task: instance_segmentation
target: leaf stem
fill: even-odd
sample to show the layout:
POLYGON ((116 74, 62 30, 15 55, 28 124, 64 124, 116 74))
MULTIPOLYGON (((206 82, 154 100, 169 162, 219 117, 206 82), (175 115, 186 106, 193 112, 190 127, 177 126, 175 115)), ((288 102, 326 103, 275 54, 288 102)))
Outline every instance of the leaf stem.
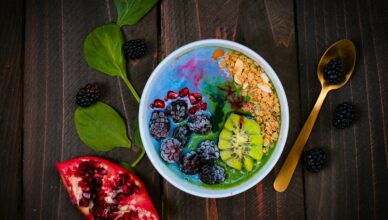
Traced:
POLYGON ((136 160, 131 164, 131 167, 135 167, 143 158, 145 154, 145 150, 144 149, 140 149, 142 150, 140 154, 136 160))
POLYGON ((134 97, 138 103, 140 102, 140 98, 138 94, 131 83, 129 81, 126 77, 121 77, 124 82, 131 92, 134 97))

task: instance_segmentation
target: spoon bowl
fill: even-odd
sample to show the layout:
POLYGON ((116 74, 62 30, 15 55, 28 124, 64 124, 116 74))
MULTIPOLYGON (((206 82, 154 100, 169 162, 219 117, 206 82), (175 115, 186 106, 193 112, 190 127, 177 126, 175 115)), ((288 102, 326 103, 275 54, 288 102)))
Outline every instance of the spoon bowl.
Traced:
POLYGON ((292 148, 274 182, 274 189, 279 192, 284 192, 287 188, 290 182, 304 147, 309 137, 324 100, 329 91, 340 88, 345 85, 350 78, 354 69, 356 57, 356 50, 352 41, 344 39, 336 42, 327 49, 320 60, 317 71, 319 80, 322 86, 322 88, 318 98, 310 114, 296 140, 292 148), (324 78, 324 68, 333 58, 337 58, 341 61, 345 76, 344 81, 338 84, 329 84, 324 78))
POLYGON ((355 46, 352 41, 345 39, 336 42, 329 47, 322 56, 319 62, 317 71, 319 80, 323 88, 327 89, 328 91, 340 88, 345 85, 350 78, 353 72, 355 64, 356 58, 356 51, 355 46), (340 59, 344 70, 345 77, 344 81, 338 84, 328 84, 324 77, 324 69, 327 64, 334 58, 340 59))

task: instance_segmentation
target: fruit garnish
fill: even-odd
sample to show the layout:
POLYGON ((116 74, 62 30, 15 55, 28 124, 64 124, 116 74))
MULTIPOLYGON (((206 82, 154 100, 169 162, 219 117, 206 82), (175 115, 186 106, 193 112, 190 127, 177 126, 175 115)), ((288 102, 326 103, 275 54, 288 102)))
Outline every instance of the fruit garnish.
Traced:
POLYGON ((139 39, 133 39, 135 40, 130 40, 124 43, 123 46, 123 50, 125 55, 127 59, 136 59, 140 58, 144 56, 146 51, 146 46, 144 41, 139 39))
POLYGON ((183 173, 190 175, 196 174, 198 172, 201 165, 200 158, 196 152, 195 151, 191 151, 193 152, 188 153, 184 156, 180 165, 180 168, 183 173))
POLYGON ((179 126, 174 129, 173 134, 173 138, 177 139, 181 144, 183 148, 187 143, 190 135, 190 133, 191 133, 188 126, 186 125, 182 125, 184 126, 179 126))
POLYGON ((336 58, 335 58, 329 61, 329 63, 325 66, 324 71, 324 79, 330 84, 337 84, 343 82, 345 79, 345 75, 343 67, 340 59, 336 58))
POLYGON ((193 94, 189 94, 189 97, 188 95, 191 104, 194 105, 198 103, 200 101, 198 100, 197 99, 193 94))
POLYGON ((166 114, 172 117, 173 121, 176 123, 182 122, 184 120, 188 117, 188 106, 185 100, 180 99, 175 101, 174 101, 168 106, 166 110, 166 114))
POLYGON ((220 156, 223 161, 228 165, 233 168, 240 170, 244 167, 248 171, 252 171, 255 161, 260 161, 263 155, 262 146, 263 142, 263 138, 260 132, 260 126, 253 120, 243 116, 232 113, 229 117, 225 123, 224 127, 220 134, 219 138, 218 147, 220 151, 220 156))
POLYGON ((165 138, 169 135, 170 127, 170 123, 166 115, 163 111, 154 111, 151 116, 150 123, 150 132, 153 137, 158 140, 162 140, 160 139, 165 138))
POLYGON ((164 101, 160 99, 156 99, 153 104, 152 103, 150 107, 153 108, 163 108, 165 107, 165 103, 164 101))
POLYGON ((216 49, 213 53, 213 56, 212 56, 214 60, 217 60, 224 55, 224 51, 221 49, 220 48, 216 49))
POLYGON ((314 148, 309 150, 304 153, 304 163, 307 170, 314 173, 317 173, 322 169, 326 162, 327 156, 324 150, 320 148, 314 148))
POLYGON ((96 157, 80 157, 65 162, 57 163, 57 167, 64 185, 73 203, 86 218, 90 220, 97 219, 136 219, 159 220, 158 215, 149 197, 145 187, 138 177, 122 167, 103 159, 96 157))
POLYGON ((196 133, 201 134, 205 134, 210 132, 212 127, 209 117, 209 116, 206 115, 201 113, 197 113, 199 114, 191 115, 189 116, 188 125, 190 130, 196 133))
POLYGON ((201 101, 200 100, 199 105, 202 111, 203 110, 207 110, 207 104, 205 102, 201 101))
POLYGON ((180 97, 184 97, 188 95, 189 93, 189 89, 186 87, 184 88, 183 89, 179 91, 179 95, 180 97))
POLYGON ((175 99, 179 97, 179 94, 173 91, 169 91, 167 94, 167 98, 170 99, 175 99))
POLYGON ((219 158, 220 154, 219 155, 219 151, 214 141, 207 140, 200 143, 197 148, 197 152, 199 156, 201 161, 203 164, 214 163, 215 160, 219 158))
POLYGON ((201 169, 200 175, 199 176, 201 181, 207 184, 214 185, 212 184, 217 184, 222 182, 225 181, 226 175, 225 169, 221 167, 216 165, 204 165, 201 169))
POLYGON ((348 103, 345 102, 337 106, 334 111, 333 122, 333 126, 337 128, 342 129, 350 126, 352 123, 355 117, 355 110, 352 104, 348 103))
POLYGON ((169 163, 173 163, 178 162, 181 158, 183 154, 183 149, 180 142, 176 139, 174 138, 167 138, 162 141, 160 150, 161 152, 161 156, 165 161, 169 163))
POLYGON ((194 114, 199 110, 200 110, 200 106, 193 106, 189 109, 189 113, 193 115, 194 114))
POLYGON ((99 86, 95 84, 87 84, 87 85, 79 90, 76 96, 76 102, 79 106, 84 107, 90 106, 98 101, 101 95, 99 86))

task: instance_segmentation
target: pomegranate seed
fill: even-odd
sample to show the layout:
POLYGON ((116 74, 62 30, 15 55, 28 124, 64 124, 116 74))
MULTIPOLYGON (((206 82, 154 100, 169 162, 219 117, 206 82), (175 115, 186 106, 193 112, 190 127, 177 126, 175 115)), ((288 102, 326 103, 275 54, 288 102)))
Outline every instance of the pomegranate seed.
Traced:
POLYGON ((82 180, 78 182, 78 186, 82 188, 88 186, 88 182, 87 184, 86 182, 82 180))
POLYGON ((131 188, 126 185, 123 185, 122 189, 124 193, 124 194, 129 195, 131 195, 132 194, 130 189, 131 188))
POLYGON ((167 94, 167 98, 170 99, 174 99, 178 98, 179 94, 175 92, 171 91, 170 90, 167 94))
POLYGON ((126 196, 125 197, 124 193, 118 193, 115 198, 116 200, 117 198, 118 202, 125 200, 126 196))
POLYGON ((106 175, 107 174, 107 170, 102 168, 98 168, 100 169, 97 169, 97 172, 102 175, 106 175))
POLYGON ((82 191, 85 192, 90 192, 91 188, 90 190, 90 187, 82 187, 82 191))
POLYGON ((134 185, 132 190, 134 194, 135 193, 139 193, 140 192, 140 188, 136 185, 134 185))
POLYGON ((198 93, 194 93, 192 94, 196 99, 198 101, 202 100, 202 96, 198 93))
POLYGON ((163 100, 157 99, 156 99, 153 104, 153 108, 164 108, 165 106, 165 104, 163 100))
POLYGON ((101 167, 101 163, 99 162, 93 161, 93 167, 96 168, 100 168, 101 167))
POLYGON ((137 212, 133 210, 131 210, 128 214, 127 212, 129 219, 128 217, 129 220, 136 219, 140 219, 137 212))
POLYGON ((206 110, 207 108, 207 104, 205 102, 201 101, 200 100, 199 105, 202 110, 206 110))
POLYGON ((193 105, 198 103, 197 99, 195 98, 193 94, 189 94, 189 99, 191 104, 193 105))
POLYGON ((81 198, 79 202, 79 206, 84 207, 88 207, 89 205, 89 201, 87 199, 83 198, 81 198))
POLYGON ((183 89, 179 91, 179 96, 182 97, 187 96, 189 92, 189 89, 187 87, 183 88, 183 89))
POLYGON ((99 179, 95 179, 95 186, 98 188, 102 186, 103 184, 102 179, 98 178, 99 179))
POLYGON ((189 111, 190 114, 194 114, 201 108, 198 106, 194 106, 190 108, 189 111))

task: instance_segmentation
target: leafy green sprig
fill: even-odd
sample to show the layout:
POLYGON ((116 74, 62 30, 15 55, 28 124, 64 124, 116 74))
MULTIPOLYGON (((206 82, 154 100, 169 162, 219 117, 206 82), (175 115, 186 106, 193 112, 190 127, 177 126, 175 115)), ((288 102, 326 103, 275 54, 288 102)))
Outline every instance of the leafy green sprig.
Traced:
MULTIPOLYGON (((116 24, 107 24, 96 28, 88 34, 84 42, 83 47, 84 56, 89 67, 109 76, 116 77, 120 77, 133 95, 137 102, 140 102, 140 97, 132 84, 127 77, 126 66, 126 61, 122 50, 122 46, 124 42, 124 36, 122 32, 121 27, 125 25, 135 25, 144 15, 148 13, 158 0, 113 0, 117 9, 118 18, 116 24)), ((131 148, 132 144, 127 135, 125 123, 121 116, 110 106, 101 102, 99 102, 92 106, 87 108, 78 107, 75 113, 75 124, 77 132, 83 142, 92 149, 98 151, 108 151, 118 147, 122 147, 131 148)), ((135 167, 141 160, 144 156, 145 152, 140 136, 138 121, 137 120, 132 130, 132 135, 134 144, 141 149, 139 156, 130 166, 135 167)))

